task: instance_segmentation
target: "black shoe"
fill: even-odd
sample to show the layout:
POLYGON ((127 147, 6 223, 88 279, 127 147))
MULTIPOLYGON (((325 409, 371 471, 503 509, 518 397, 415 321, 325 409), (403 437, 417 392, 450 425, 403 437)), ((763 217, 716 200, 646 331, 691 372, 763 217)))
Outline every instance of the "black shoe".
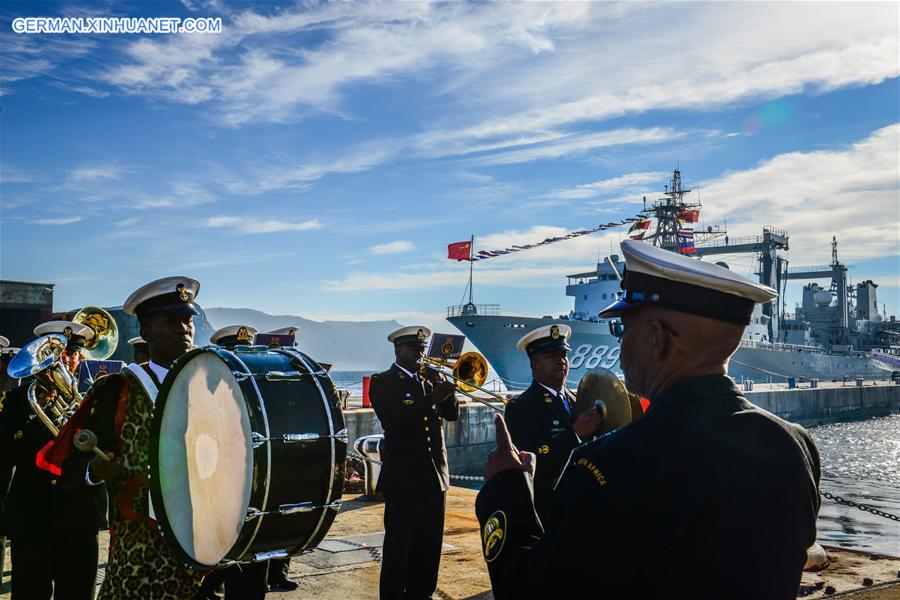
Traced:
POLYGON ((283 578, 278 580, 269 582, 269 587, 270 591, 293 591, 299 588, 299 583, 293 580, 287 578, 283 578))

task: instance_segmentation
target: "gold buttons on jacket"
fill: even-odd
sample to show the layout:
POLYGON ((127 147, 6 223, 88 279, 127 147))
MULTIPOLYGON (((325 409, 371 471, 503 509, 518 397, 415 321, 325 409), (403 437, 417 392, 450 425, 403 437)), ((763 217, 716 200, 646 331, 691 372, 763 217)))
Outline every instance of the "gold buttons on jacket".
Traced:
POLYGON ((429 443, 431 441, 431 437, 427 437, 426 439, 429 443))
POLYGON ((50 483, 52 484, 50 485, 57 485, 57 479, 52 479, 50 483))

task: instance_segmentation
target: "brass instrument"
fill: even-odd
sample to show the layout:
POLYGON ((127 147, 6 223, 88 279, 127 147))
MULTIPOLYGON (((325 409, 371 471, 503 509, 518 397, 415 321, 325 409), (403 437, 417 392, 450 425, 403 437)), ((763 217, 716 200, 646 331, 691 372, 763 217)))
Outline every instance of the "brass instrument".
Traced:
POLYGON ((86 359, 97 360, 104 360, 110 357, 116 350, 119 339, 118 327, 113 317, 105 310, 99 307, 88 306, 78 311, 72 319, 73 322, 85 325, 91 328, 95 334, 93 338, 85 343, 82 353, 86 359))
POLYGON ((479 391, 487 394, 494 398, 505 406, 507 400, 503 397, 482 387, 487 379, 488 369, 488 363, 482 355, 476 352, 467 352, 454 361, 440 359, 426 356, 419 360, 421 368, 430 369, 454 380, 457 391, 472 399, 488 406, 499 412, 503 410, 483 398, 474 395, 473 391, 479 391), (448 372, 445 368, 452 368, 452 372, 448 372))
POLYGON ((617 375, 609 369, 601 368, 596 368, 586 372, 582 377, 579 383, 576 395, 575 414, 579 415, 583 412, 590 409, 596 410, 602 417, 602 425, 595 435, 602 435, 616 429, 622 428, 642 415, 643 411, 638 396, 628 391, 617 375))
POLYGON ((70 418, 82 401, 77 389, 77 378, 63 365, 60 357, 68 342, 66 335, 54 333, 40 337, 26 345, 13 357, 7 369, 10 377, 23 378, 34 376, 35 380, 27 389, 27 398, 32 409, 54 436, 58 434, 59 428, 70 418))
MULTIPOLYGON (((68 343, 66 335, 54 333, 37 338, 22 348, 12 359, 7 368, 10 378, 35 377, 27 392, 28 402, 35 413, 55 437, 59 430, 77 410, 83 400, 78 390, 78 379, 62 363, 61 356, 68 343)), ((95 334, 80 351, 88 360, 105 360, 115 352, 119 337, 117 324, 108 312, 99 307, 87 307, 77 312, 72 321, 90 327, 95 334)))

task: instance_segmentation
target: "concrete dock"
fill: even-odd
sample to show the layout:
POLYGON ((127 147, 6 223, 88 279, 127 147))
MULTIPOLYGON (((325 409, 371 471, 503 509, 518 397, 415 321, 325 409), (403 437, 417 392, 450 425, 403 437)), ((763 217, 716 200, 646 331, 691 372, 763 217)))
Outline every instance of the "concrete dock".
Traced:
MULTIPOLYGON (((376 600, 378 596, 384 504, 353 494, 344 496, 344 504, 327 537, 315 551, 292 558, 290 576, 300 583, 299 589, 292 592, 270 592, 268 596, 274 600, 376 600)), ((488 600, 492 598, 488 574, 482 558, 478 523, 474 513, 475 491, 453 486, 448 494, 443 553, 436 597, 442 599, 488 600)), ((824 571, 804 573, 801 590, 803 598, 846 597, 861 600, 887 600, 900 598, 900 558, 878 557, 827 547, 830 563, 824 571), (867 587, 863 583, 865 577, 871 580, 867 587)), ((10 595, 9 570, 10 562, 7 554, 4 582, 0 590, 0 599, 8 599, 10 595)), ((108 536, 105 532, 101 534, 100 579, 106 559, 108 536)))
MULTIPOLYGON (((788 388, 786 384, 753 384, 753 390, 744 392, 748 400, 786 420, 808 427, 818 425, 877 417, 900 413, 900 385, 885 380, 866 381, 858 387, 855 382, 819 382, 817 389, 803 383, 797 388, 788 388)), ((495 410, 478 402, 467 400, 461 404, 459 420, 445 424, 445 438, 451 475, 476 475, 481 473, 488 454, 495 446, 493 418, 495 410)), ((351 443, 362 436, 384 433, 372 408, 361 408, 361 398, 350 397, 344 416, 351 443)), ((498 401, 495 406, 503 408, 498 401)))

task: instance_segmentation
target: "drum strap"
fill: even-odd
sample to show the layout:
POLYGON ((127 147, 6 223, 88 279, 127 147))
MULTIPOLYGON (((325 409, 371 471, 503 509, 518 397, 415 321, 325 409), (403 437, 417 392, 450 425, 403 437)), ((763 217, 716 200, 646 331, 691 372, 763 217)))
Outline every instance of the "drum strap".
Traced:
MULTIPOLYGON (((158 389, 152 378, 143 367, 135 363, 131 363, 124 368, 130 371, 138 380, 151 401, 155 405, 156 400, 158 393, 158 389)), ((148 482, 146 476, 140 475, 133 478, 126 483, 120 497, 127 498, 129 502, 138 486, 144 485, 148 482)), ((140 517, 131 509, 130 505, 120 503, 119 508, 125 518, 132 520, 140 517)), ((152 500, 148 495, 148 520, 155 525, 155 512, 153 508, 152 500)))
POLYGON ((153 404, 155 405, 158 389, 154 382, 142 366, 135 363, 131 363, 125 367, 135 375, 141 384, 153 404))

